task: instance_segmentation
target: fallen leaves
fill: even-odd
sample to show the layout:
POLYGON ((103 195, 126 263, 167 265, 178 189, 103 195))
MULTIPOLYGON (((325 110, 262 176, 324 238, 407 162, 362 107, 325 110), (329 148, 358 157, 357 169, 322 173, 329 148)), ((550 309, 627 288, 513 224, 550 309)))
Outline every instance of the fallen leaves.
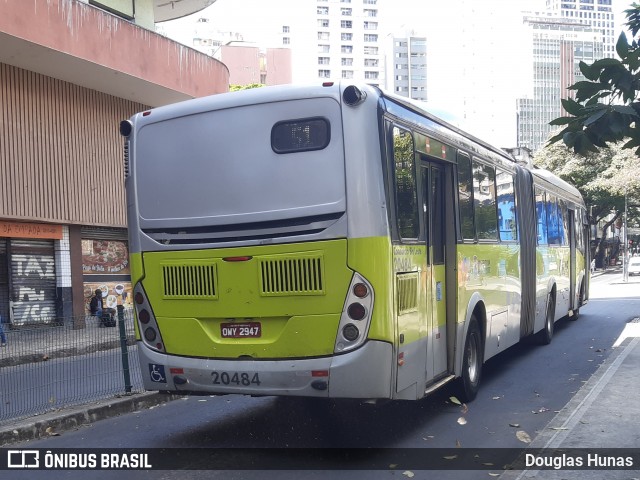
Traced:
POLYGON ((462 405, 462 401, 461 403, 455 396, 451 396, 450 398, 449 396, 449 400, 453 403, 458 405, 462 405))
POLYGON ((466 419, 463 417, 459 417, 457 421, 458 424, 462 425, 466 425, 467 423, 466 419))
POLYGON ((531 438, 528 433, 522 430, 520 430, 516 432, 516 436, 518 440, 524 443, 531 443, 531 438))
POLYGON ((48 435, 53 436, 60 436, 60 434, 56 432, 54 432, 53 427, 48 427, 45 431, 48 435))
POLYGON ((413 478, 415 474, 411 471, 407 471, 409 470, 406 471, 401 474, 409 478, 413 478))

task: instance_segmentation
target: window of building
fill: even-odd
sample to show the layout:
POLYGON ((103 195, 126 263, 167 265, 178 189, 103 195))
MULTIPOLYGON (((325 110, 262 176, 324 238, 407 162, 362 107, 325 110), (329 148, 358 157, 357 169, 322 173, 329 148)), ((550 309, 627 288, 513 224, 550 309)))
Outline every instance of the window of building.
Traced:
POLYGON ((351 16, 352 14, 352 9, 350 8, 341 8, 341 15, 344 16, 351 16))
POLYGON ((376 34, 364 34, 364 41, 367 42, 377 42, 378 40, 378 35, 376 34))
POLYGON ((379 11, 372 9, 364 9, 363 12, 364 16, 371 17, 377 17, 377 12, 379 11))
POLYGON ((353 78, 354 74, 353 70, 343 70, 342 73, 342 78, 349 79, 353 78))
POLYGON ((325 69, 322 69, 318 70, 318 77, 321 78, 330 78, 331 75, 330 70, 325 69))
POLYGON ((317 35, 318 36, 318 40, 329 40, 330 36, 329 32, 318 32, 317 35))
POLYGON ((351 41, 353 38, 353 34, 351 33, 342 33, 341 36, 341 40, 344 41, 351 41))
POLYGON ((283 37, 283 45, 289 45, 290 43, 290 37, 283 37))
POLYGON ((379 73, 374 71, 365 71, 364 74, 364 78, 367 79, 378 79, 379 73))
POLYGON ((318 64, 322 65, 326 65, 330 64, 330 57, 318 57, 318 64))
POLYGON ((377 30, 378 26, 378 23, 376 22, 365 21, 364 24, 364 29, 367 30, 377 30))
POLYGON ((367 67, 377 67, 379 64, 379 60, 377 59, 365 59, 364 61, 364 65, 367 67))
POLYGON ((318 22, 318 27, 323 28, 327 28, 330 26, 330 22, 329 19, 319 19, 318 22))
POLYGON ((352 21, 348 20, 341 20, 341 28, 348 28, 348 29, 352 28, 352 21))
POLYGON ((377 55, 378 53, 378 47, 366 46, 364 48, 364 54, 367 55, 377 55))
POLYGON ((352 66, 353 64, 353 58, 342 58, 341 61, 342 66, 352 66))
POLYGON ((341 48, 341 53, 352 53, 353 51, 353 46, 347 45, 342 45, 341 48))
POLYGON ((317 14, 320 15, 328 15, 329 13, 329 7, 317 7, 317 14))
POLYGON ((282 33, 289 33, 290 31, 290 27, 288 26, 283 26, 282 29, 282 33))
POLYGON ((319 44, 318 47, 318 52, 323 53, 328 53, 330 50, 330 45, 323 44, 319 44))

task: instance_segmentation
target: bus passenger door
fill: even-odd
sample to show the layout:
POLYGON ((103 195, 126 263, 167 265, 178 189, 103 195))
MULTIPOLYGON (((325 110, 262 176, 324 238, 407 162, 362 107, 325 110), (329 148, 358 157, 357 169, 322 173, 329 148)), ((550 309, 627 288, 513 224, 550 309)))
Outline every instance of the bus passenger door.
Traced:
POLYGON ((427 332, 428 336, 427 349, 427 364, 428 380, 437 378, 447 372, 447 361, 446 282, 445 254, 446 250, 447 225, 445 223, 445 166, 433 163, 423 164, 422 173, 423 197, 423 209, 425 217, 427 252, 427 275, 426 284, 427 332))

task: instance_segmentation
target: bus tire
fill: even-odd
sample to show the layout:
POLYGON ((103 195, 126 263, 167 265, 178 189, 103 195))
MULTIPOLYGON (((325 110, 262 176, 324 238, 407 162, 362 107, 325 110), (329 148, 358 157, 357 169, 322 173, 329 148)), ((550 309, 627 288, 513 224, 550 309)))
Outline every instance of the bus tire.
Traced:
POLYGON ((543 345, 547 345, 551 343, 553 337, 554 331, 554 326, 555 304, 553 300, 553 296, 549 294, 547 302, 546 315, 544 328, 538 333, 538 337, 539 343, 543 345))
POLYGON ((463 354, 462 372, 459 382, 459 393, 463 402, 470 402, 475 398, 478 392, 481 378, 483 359, 483 344, 481 332, 475 314, 471 316, 466 336, 463 354))

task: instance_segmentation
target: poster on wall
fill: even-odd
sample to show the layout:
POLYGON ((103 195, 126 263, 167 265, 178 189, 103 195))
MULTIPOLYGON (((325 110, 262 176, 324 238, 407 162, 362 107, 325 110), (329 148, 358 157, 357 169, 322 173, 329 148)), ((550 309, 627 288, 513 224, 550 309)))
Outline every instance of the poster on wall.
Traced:
POLYGON ((84 296, 86 308, 88 312, 90 300, 96 290, 101 290, 102 294, 104 307, 116 309, 118 305, 123 305, 125 309, 132 308, 132 287, 130 282, 84 282, 84 296))
POLYGON ((82 253, 83 275, 128 275, 130 274, 127 242, 118 240, 104 240, 82 239, 82 253))

